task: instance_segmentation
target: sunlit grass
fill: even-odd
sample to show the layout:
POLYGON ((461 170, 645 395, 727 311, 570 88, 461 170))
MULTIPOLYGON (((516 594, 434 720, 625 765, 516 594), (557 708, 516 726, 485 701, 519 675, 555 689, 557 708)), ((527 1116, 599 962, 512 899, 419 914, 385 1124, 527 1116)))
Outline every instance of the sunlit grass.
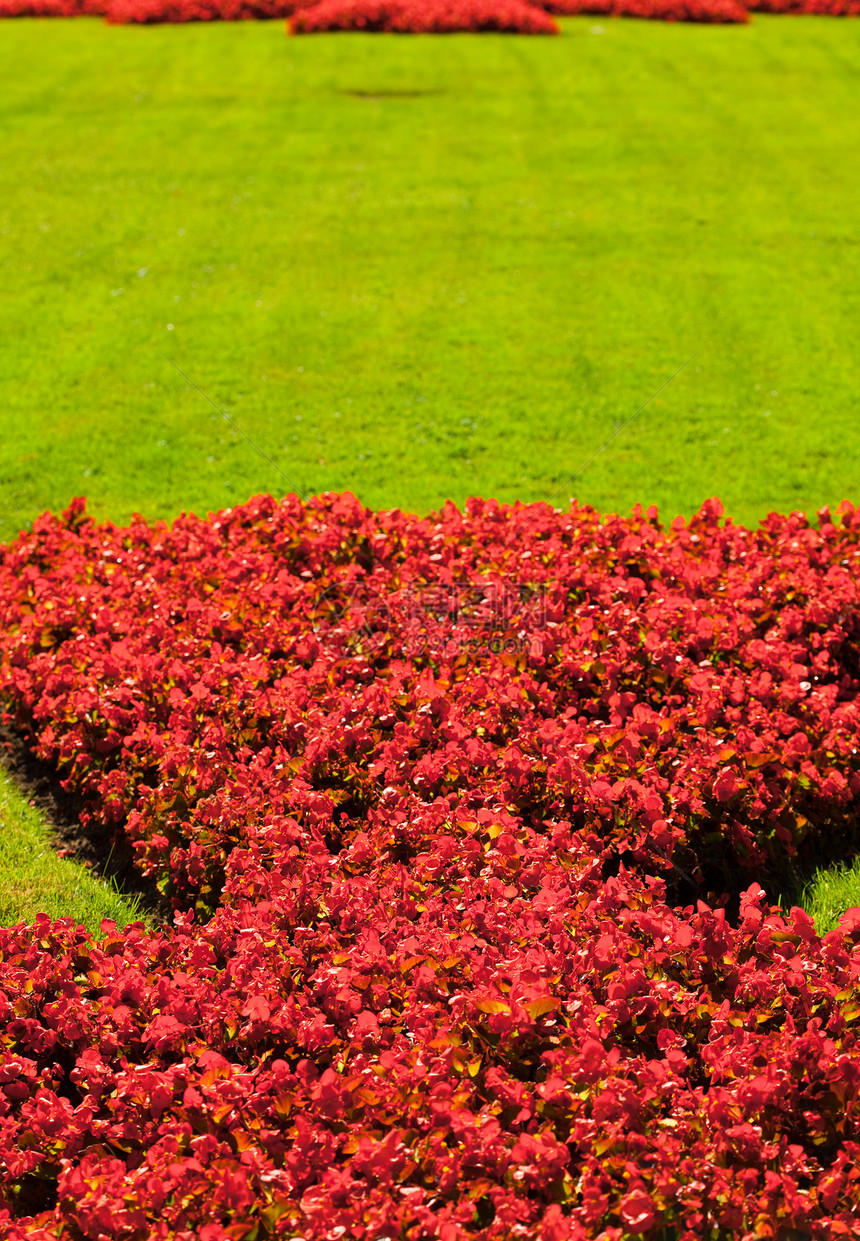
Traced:
POLYGON ((668 520, 716 493, 739 521, 860 496, 860 356, 855 346, 860 306, 860 236, 853 206, 860 198, 860 22, 757 17, 747 28, 721 28, 628 21, 567 20, 561 38, 334 36, 288 39, 280 22, 115 29, 95 20, 4 22, 0 93, 0 409, 0 539, 79 492, 113 519, 219 508, 260 491, 351 489, 372 506, 423 510, 473 494, 528 500, 575 494, 608 512, 656 502, 668 520), (573 483, 569 476, 689 358, 689 365, 573 483), (278 464, 275 470, 165 361, 165 352, 278 464))
POLYGON ((46 913, 52 918, 71 917, 96 933, 103 918, 113 919, 120 927, 142 917, 138 900, 121 896, 114 885, 101 881, 80 864, 58 857, 43 816, 20 793, 7 774, 0 769, 0 925, 7 926, 22 920, 32 922, 38 912, 46 913))
POLYGON ((860 859, 855 859, 852 865, 820 870, 802 892, 801 898, 803 906, 814 919, 819 934, 823 934, 835 927, 841 915, 850 907, 860 907, 860 859))

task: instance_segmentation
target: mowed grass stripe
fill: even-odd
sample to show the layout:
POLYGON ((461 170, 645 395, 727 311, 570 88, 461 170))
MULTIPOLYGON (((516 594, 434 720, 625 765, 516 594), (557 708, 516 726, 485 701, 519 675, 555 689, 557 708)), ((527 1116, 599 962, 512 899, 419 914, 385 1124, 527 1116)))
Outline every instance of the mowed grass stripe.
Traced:
POLYGON ((370 504, 422 510, 475 493, 530 500, 573 493, 607 511, 655 502, 669 519, 717 493, 740 521, 857 494, 858 293, 860 124, 855 103, 860 37, 856 22, 762 18, 741 29, 617 21, 566 20, 561 39, 486 36, 397 38, 342 35, 287 39, 279 22, 116 30, 93 20, 4 22, 0 187, 0 387, 4 432, 0 457, 0 536, 84 491, 100 515, 171 515, 185 507, 204 511, 286 484, 167 364, 166 351, 307 491, 350 488, 370 504), (573 485, 565 480, 691 354, 693 363, 573 485))

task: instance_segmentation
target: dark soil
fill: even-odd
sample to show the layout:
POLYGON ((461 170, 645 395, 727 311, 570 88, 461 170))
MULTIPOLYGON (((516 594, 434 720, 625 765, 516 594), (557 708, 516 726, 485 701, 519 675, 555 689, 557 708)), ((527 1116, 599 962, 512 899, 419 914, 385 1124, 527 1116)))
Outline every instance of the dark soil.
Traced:
POLYGON ((42 813, 47 822, 52 843, 61 856, 72 858, 103 879, 114 882, 122 894, 129 898, 138 897, 142 916, 155 923, 172 923, 171 903, 160 894, 152 881, 144 878, 135 868, 133 852, 120 827, 111 836, 97 822, 84 826, 80 820, 81 799, 63 789, 57 770, 33 755, 28 738, 7 720, 0 719, 0 763, 25 798, 42 813))

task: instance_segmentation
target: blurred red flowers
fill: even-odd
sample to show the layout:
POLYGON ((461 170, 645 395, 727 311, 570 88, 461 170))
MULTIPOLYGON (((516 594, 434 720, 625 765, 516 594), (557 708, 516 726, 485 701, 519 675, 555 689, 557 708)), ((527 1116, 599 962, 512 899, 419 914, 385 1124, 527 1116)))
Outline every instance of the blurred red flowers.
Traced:
POLYGON ((281 18, 290 16, 301 4, 302 0, 95 0, 102 3, 106 22, 113 24, 133 24, 180 23, 194 21, 230 21, 281 18))
POLYGON ((745 23, 749 21, 747 0, 533 0, 549 12, 560 15, 588 15, 614 17, 628 17, 675 22, 726 23, 745 23))
POLYGON ((309 7, 295 14, 289 24, 290 34, 339 30, 385 31, 397 33, 445 33, 459 31, 492 30, 528 34, 558 34, 560 28, 541 8, 524 0, 319 0, 309 7))
POLYGON ((502 31, 514 33, 559 33, 558 27, 540 14, 644 18, 654 20, 711 23, 745 23, 751 12, 852 16, 860 16, 860 0, 0 0, 0 17, 103 15, 109 23, 173 23, 197 21, 291 18, 288 29, 293 34, 340 30, 437 33, 459 31, 502 31))

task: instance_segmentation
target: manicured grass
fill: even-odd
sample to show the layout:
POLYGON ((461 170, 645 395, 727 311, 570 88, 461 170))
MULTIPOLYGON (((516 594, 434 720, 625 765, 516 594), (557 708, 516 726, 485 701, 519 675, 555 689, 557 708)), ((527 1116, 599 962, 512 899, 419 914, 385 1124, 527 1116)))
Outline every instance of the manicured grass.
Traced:
POLYGON ((574 493, 607 511, 655 501, 669 518, 718 493, 739 520, 860 495, 858 196, 860 192, 860 118, 856 106, 860 27, 856 22, 758 17, 748 28, 712 28, 629 21, 566 20, 562 38, 321 36, 287 39, 281 23, 110 29, 96 20, 4 22, 0 126, 0 400, 3 410, 0 539, 42 510, 86 491, 100 516, 205 510, 290 484, 238 437, 162 357, 166 351, 304 491, 350 488, 369 504, 421 510, 474 493, 527 500, 574 493), (692 354, 690 365, 572 486, 565 479, 692 354))
POLYGON ((820 870, 812 879, 801 894, 801 904, 815 920, 819 934, 823 934, 835 927, 841 914, 852 906, 860 907, 860 859, 856 859, 853 865, 820 870))
POLYGON ((3 22, 0 85, 0 540, 82 492, 98 515, 170 517, 185 507, 205 512, 262 491, 352 489, 369 504, 422 510, 473 494, 564 502, 573 493, 607 511, 655 502, 669 519, 717 493, 738 520, 860 496, 857 197, 860 189, 860 118, 855 107, 860 35, 856 22, 760 18, 738 30, 575 19, 558 40, 499 37, 394 38, 340 35, 287 40, 280 23, 112 29, 95 20, 3 22), (689 358, 686 368, 572 485, 568 477, 689 358), (278 466, 266 462, 164 358, 166 352, 278 466))
POLYGON ((0 771, 0 926, 12 925, 20 920, 31 922, 40 911, 53 918, 70 917, 97 933, 101 919, 111 918, 121 927, 142 916, 136 900, 125 898, 113 887, 101 881, 75 862, 58 857, 42 815, 24 800, 7 775, 0 771))

